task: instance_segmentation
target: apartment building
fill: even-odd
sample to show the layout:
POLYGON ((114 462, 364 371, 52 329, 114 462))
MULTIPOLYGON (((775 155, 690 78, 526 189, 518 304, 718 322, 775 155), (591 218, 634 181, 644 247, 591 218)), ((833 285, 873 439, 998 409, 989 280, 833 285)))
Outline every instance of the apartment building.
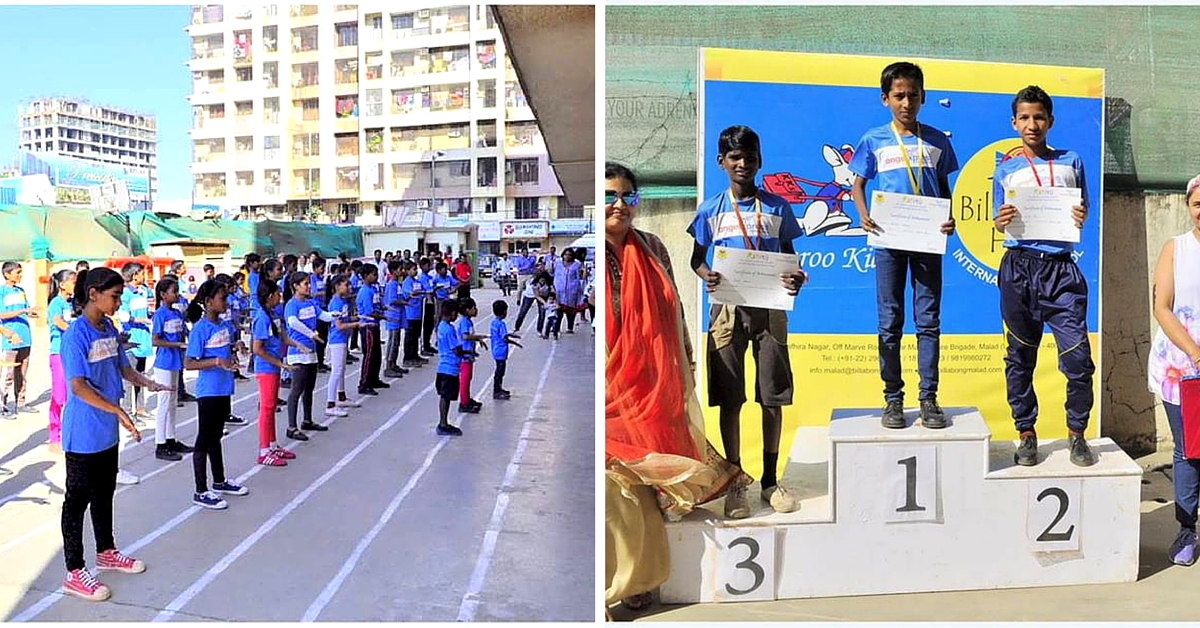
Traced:
POLYGON ((130 182, 130 200, 136 204, 148 202, 157 194, 156 165, 157 134, 155 117, 143 113, 89 103, 85 100, 69 98, 40 98, 18 107, 19 149, 32 153, 41 168, 60 169, 74 167, 75 171, 84 162, 95 166, 82 174, 80 181, 65 181, 66 186, 90 182, 97 184, 108 178, 124 179, 130 182))
POLYGON ((545 144, 509 61, 491 11, 485 4, 405 1, 334 5, 193 6, 193 20, 187 30, 192 42, 193 173, 196 203, 241 207, 244 215, 290 216, 295 219, 380 224, 397 210, 433 210, 452 223, 478 223, 485 253, 522 246, 504 233, 525 233, 533 245, 548 245, 554 228, 590 222, 591 211, 567 205, 549 163, 545 144), (545 227, 522 223, 518 231, 500 226, 541 220, 545 227))

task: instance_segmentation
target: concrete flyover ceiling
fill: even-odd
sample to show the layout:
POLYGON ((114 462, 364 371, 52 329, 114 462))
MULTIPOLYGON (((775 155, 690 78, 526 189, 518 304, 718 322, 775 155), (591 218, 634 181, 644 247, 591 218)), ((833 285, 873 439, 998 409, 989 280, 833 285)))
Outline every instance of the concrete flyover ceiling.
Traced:
POLYGON ((595 205, 595 6, 524 6, 500 5, 493 8, 527 101, 537 119, 546 142, 552 165, 570 205, 595 205))

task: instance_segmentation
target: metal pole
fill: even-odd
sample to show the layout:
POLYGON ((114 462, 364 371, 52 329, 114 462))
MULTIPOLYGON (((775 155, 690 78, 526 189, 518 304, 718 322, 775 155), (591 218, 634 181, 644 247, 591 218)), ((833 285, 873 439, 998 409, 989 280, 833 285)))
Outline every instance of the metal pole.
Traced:
POLYGON ((430 182, 431 186, 430 191, 431 195, 430 210, 432 212, 436 212, 436 187, 435 170, 437 153, 432 153, 431 156, 430 182))

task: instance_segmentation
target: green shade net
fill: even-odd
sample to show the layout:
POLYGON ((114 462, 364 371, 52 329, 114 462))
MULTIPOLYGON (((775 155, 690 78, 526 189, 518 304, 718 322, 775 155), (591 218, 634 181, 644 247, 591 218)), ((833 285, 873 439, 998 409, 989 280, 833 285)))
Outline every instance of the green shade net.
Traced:
POLYGON ((1196 7, 1008 6, 872 6, 740 7, 736 6, 668 7, 609 6, 606 11, 606 158, 632 166, 649 194, 695 198, 697 48, 706 47, 931 58, 1102 68, 1106 71, 1105 189, 1180 189, 1200 168, 1189 153, 1200 137, 1200 100, 1193 97, 1195 71, 1200 65, 1200 47, 1193 42, 1200 25, 1200 11, 1196 7))

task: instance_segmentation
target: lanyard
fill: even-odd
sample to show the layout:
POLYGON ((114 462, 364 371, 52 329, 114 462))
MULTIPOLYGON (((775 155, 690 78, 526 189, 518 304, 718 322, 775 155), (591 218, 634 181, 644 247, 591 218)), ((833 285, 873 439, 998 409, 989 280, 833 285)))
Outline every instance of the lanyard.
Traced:
MULTIPOLYGON (((893 121, 891 127, 902 154, 913 190, 914 194, 919 196, 921 192, 908 155, 907 149, 897 127, 893 121)), ((915 133, 917 138, 918 160, 918 170, 923 168, 923 160, 924 154, 919 125, 915 133)))
MULTIPOLYGON (((1022 153, 1026 159, 1033 173, 1039 187, 1042 187, 1042 182, 1031 157, 1027 153, 1024 149, 1022 153)), ((1053 168, 1053 160, 1047 157, 1046 161, 1048 162, 1050 182, 1049 187, 1054 187, 1055 183, 1053 168)))
POLYGON ((739 210, 737 200, 733 193, 732 189, 729 189, 728 194, 731 201, 734 211, 739 223, 747 248, 751 250, 759 250, 763 235, 761 205, 761 201, 756 191, 755 198, 756 226, 756 235, 758 239, 758 247, 753 243, 749 235, 739 210))

